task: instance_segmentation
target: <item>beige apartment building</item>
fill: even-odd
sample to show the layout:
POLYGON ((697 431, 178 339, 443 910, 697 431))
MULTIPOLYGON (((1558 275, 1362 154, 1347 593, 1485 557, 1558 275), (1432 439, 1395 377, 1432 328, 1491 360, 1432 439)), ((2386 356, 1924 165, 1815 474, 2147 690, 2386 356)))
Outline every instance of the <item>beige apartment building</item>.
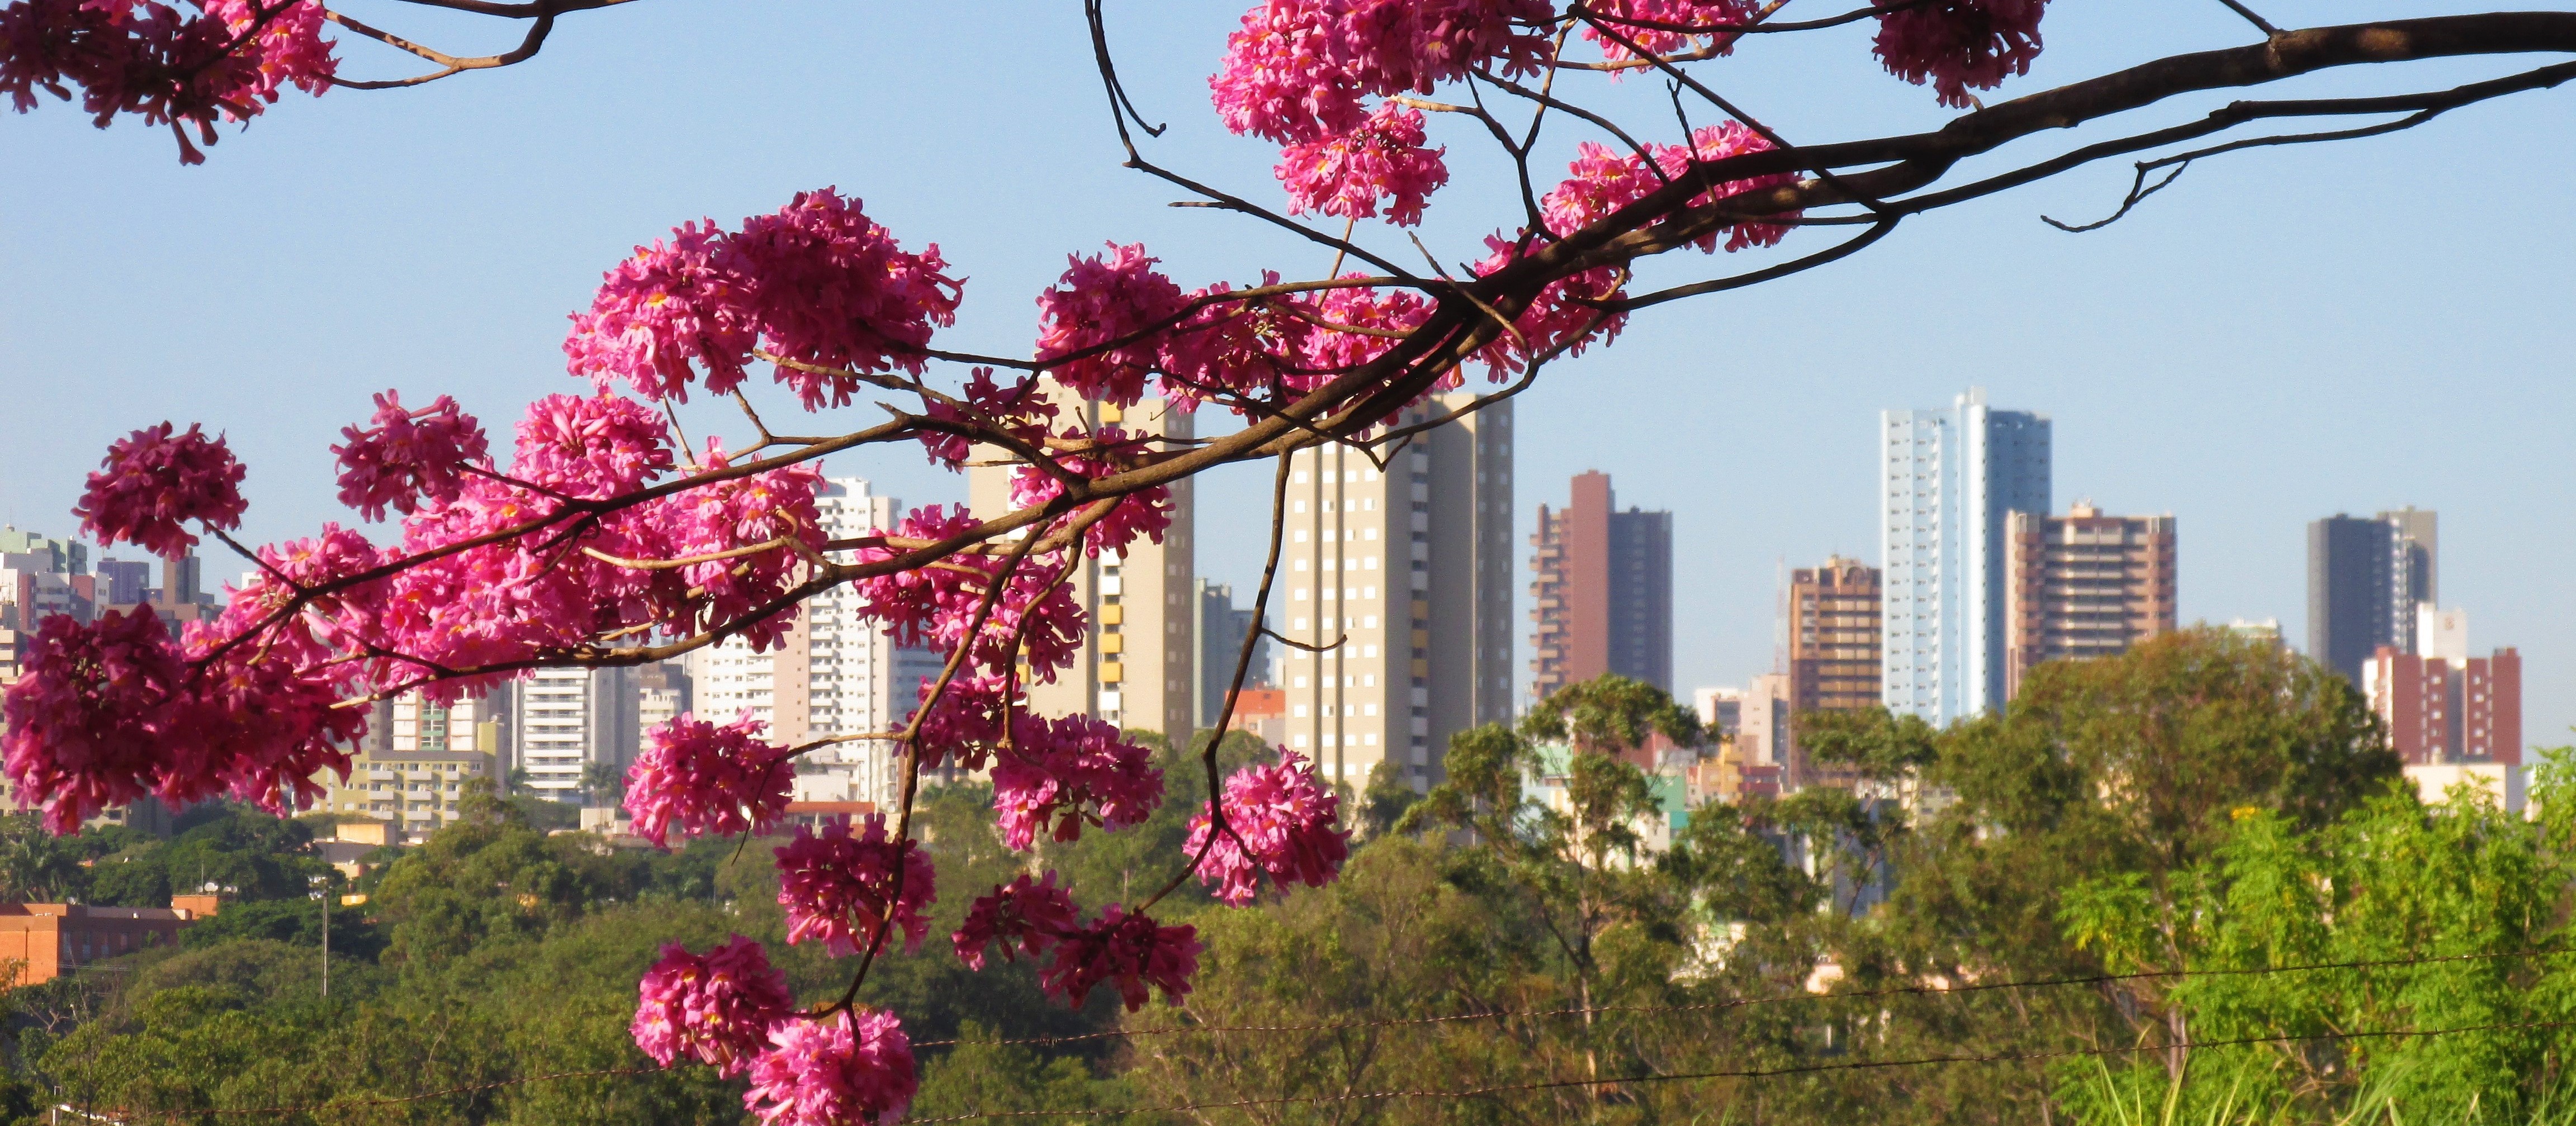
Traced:
MULTIPOLYGON (((1338 444, 1300 450, 1292 458, 1281 568, 1269 612, 1285 636, 1322 652, 1284 646, 1274 679, 1285 694, 1287 746, 1316 760, 1325 777, 1361 786, 1380 761, 1395 761, 1417 789, 1437 783, 1448 736, 1477 724, 1511 719, 1512 408, 1506 401, 1419 436, 1390 454, 1384 471, 1359 450, 1338 444)), ((1461 392, 1406 411, 1407 423, 1437 416, 1473 400, 1461 392)))
POLYGON ((392 826, 389 844, 419 844, 438 828, 461 819, 465 784, 473 779, 493 776, 496 759, 492 754, 470 751, 369 749, 356 755, 346 783, 327 773, 321 778, 331 790, 320 808, 332 813, 368 816, 392 826))
MULTIPOLYGON (((1092 633, 1071 668, 1059 672, 1056 682, 1027 685, 1031 708, 1043 717, 1085 713, 1129 730, 1161 732, 1181 743, 1193 734, 1196 679, 1192 484, 1185 480, 1171 484, 1171 523, 1161 543, 1141 537, 1116 556, 1077 555, 1069 589, 1092 623, 1092 633)), ((1061 410, 1056 427, 1116 425, 1125 430, 1181 438, 1191 434, 1191 417, 1150 396, 1125 409, 1101 402, 1075 402, 1055 388, 1061 410)), ((1009 465, 979 465, 969 469, 970 509, 987 520, 1011 511, 1009 465)), ((977 451, 977 460, 998 460, 1002 452, 985 446, 977 451)))
POLYGON ((2012 698, 2030 669, 2047 660, 2092 658, 2124 654, 2134 643, 2177 629, 2177 534, 2174 516, 2136 517, 2106 516, 2091 504, 2077 503, 2065 517, 2018 511, 2010 513, 2007 528, 2006 699, 2012 698))

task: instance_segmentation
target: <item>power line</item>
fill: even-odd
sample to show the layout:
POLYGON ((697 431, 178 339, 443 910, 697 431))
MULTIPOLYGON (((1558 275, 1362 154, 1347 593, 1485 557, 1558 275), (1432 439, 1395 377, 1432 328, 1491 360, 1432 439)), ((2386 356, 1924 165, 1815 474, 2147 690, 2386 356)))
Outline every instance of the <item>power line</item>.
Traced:
POLYGON ((2439 1036, 2475 1032, 2555 1028, 2576 1025, 2576 1020, 2487 1024, 2423 1030, 2369 1030, 2322 1034, 2266 1036, 2113 1048, 2069 1049, 1986 1055, 1940 1055, 1757 1068, 1631 1075, 1611 1078, 1550 1080, 1457 1089, 1407 1089, 1306 1096, 1279 1096, 1214 1102, 1098 1110, 1056 1110, 985 1112, 906 1120, 923 1125, 1008 1118, 1103 1117, 1136 1114, 1171 1114, 1265 1106, 1338 1103, 1423 1098, 1461 1099, 1546 1090, 1732 1078, 1753 1079, 1794 1075, 1957 1064, 2017 1062, 2268 1044, 2439 1036))
POLYGON ((1338 1032, 1369 1028, 1414 1026, 1491 1019, 1567 1017, 1619 1013, 1689 1013, 1786 1003, 1907 996, 1944 996, 1993 991, 2108 984, 2130 981, 2279 974, 2549 956, 2570 952, 2552 949, 2300 964, 2272 967, 2164 970, 1949 985, 1914 985, 1842 992, 1803 992, 1678 1005, 1628 1005, 1515 1010, 1507 1009, 1430 1016, 1289 1025, 1180 1025, 1153 1028, 1121 1029, 1071 1035, 975 1040, 950 1039, 914 1041, 914 1047, 1054 1045, 1098 1040, 1194 1033, 1228 1034, 1240 1033, 1338 1032))

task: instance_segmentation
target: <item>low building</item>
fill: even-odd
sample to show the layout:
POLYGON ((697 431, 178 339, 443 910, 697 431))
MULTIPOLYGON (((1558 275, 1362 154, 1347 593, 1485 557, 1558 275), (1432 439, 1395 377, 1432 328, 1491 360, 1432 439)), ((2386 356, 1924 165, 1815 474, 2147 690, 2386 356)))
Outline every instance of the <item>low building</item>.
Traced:
POLYGON ((176 896, 171 908, 104 907, 61 903, 0 903, 0 964, 11 967, 13 985, 24 986, 45 983, 83 966, 158 946, 176 945, 185 926, 214 913, 218 903, 213 896, 176 896))
POLYGON ((409 845, 419 843, 440 827, 461 820, 466 782, 495 775, 495 756, 475 751, 368 749, 355 756, 349 778, 344 783, 328 773, 320 779, 330 789, 321 809, 332 813, 362 815, 387 824, 386 837, 379 845, 409 845))

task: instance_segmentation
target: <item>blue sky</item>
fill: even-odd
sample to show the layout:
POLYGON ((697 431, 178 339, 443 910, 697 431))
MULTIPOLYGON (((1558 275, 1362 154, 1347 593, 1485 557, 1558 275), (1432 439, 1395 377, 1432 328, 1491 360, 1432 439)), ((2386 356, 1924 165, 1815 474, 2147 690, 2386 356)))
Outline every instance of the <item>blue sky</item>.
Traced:
MULTIPOLYGON (((2559 743, 2576 719, 2576 488, 2566 431, 2576 418, 2576 220, 2565 205, 2576 91, 2518 95, 2391 138, 2239 155, 2200 165, 2121 224, 2081 237, 2048 229, 2037 216, 2094 219, 2114 205, 2129 173, 2114 164, 1916 220, 1861 256, 1796 279, 1649 313, 1614 347, 1556 369, 1518 402, 1520 523, 1585 468, 1613 473, 1621 502, 1675 511, 1679 686, 1737 682, 1770 666, 1775 573, 1839 552, 1874 560, 1872 439, 1878 409, 1941 405, 1966 385, 2055 419, 2057 501, 2180 518, 2185 619, 2275 618, 2304 638, 2304 522, 2408 504, 2441 510, 2443 600, 2469 609, 2475 647, 2518 646, 2526 657, 2526 738, 2559 743)), ((447 391, 500 430, 531 397, 580 387, 562 372, 563 319, 628 248, 698 216, 731 224, 807 188, 836 184, 912 246, 933 241, 970 283, 951 346, 1024 355, 1037 294, 1075 253, 1142 239, 1185 286, 1324 268, 1311 247, 1235 218, 1164 206, 1175 194, 1119 167, 1075 2, 864 6, 815 1, 724 8, 651 1, 568 18, 536 62, 405 91, 296 97, 182 169, 166 134, 124 123, 101 133, 71 104, 1 119, 0 338, 0 521, 61 533, 84 473, 117 435, 164 418, 226 430, 251 466, 252 536, 284 539, 335 517, 327 445, 387 386, 420 400, 447 391)), ((1925 91, 1889 79, 1868 60, 1866 29, 1761 39, 1702 75, 1798 142, 1930 128, 1945 117, 1925 91)), ((1118 2, 1110 11, 1127 79, 1144 114, 1173 124, 1155 159, 1260 199, 1276 199, 1269 148, 1221 132, 1203 86, 1235 6, 1118 2)), ((2173 52, 2240 44, 2250 30, 2214 1, 2147 5, 2061 0, 2047 23, 2050 50, 2008 96, 2173 52)), ((1454 122, 1435 122, 1455 175, 1421 234, 1446 260, 1479 257, 1478 237, 1517 215, 1494 153, 1454 122)), ((1201 572, 1248 584, 1257 564, 1261 470, 1233 469, 1201 489, 1201 572)), ((2306 94, 2432 89, 2516 69, 2508 60, 2482 60, 2313 78, 2284 88, 2306 94)), ((830 463, 915 503, 962 499, 963 487, 904 448, 830 463)), ((509 29, 390 5, 357 13, 453 51, 499 50, 509 29)), ((1677 130, 1658 84, 1583 85, 1580 94, 1657 138, 1677 130)), ((2448 10, 2449 4, 2272 2, 2265 13, 2285 25, 2448 10)), ((1695 258, 1653 266, 1655 284, 1755 265, 1695 258)), ((402 58, 350 47, 346 74, 402 73, 402 58)), ((2021 157, 2103 135, 2086 129, 2009 150, 2021 157)), ((1561 155, 1588 135, 1551 131, 1561 155)))

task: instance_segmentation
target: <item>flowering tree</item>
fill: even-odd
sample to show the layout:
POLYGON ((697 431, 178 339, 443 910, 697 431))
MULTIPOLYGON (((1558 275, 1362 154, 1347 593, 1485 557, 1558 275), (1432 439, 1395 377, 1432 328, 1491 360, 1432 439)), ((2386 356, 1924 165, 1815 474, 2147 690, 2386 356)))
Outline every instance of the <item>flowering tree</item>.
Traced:
MULTIPOLYGON (((1150 127, 1121 88, 1102 0, 1086 0, 1106 108, 1127 165, 1214 208, 1291 232, 1333 255, 1321 276, 1182 286, 1139 244, 1077 254, 1040 304, 1031 357, 974 355, 938 347, 966 293, 935 244, 903 240, 830 187, 735 224, 689 221, 613 266, 564 341, 568 366, 592 391, 543 397, 514 425, 506 458, 451 398, 409 406, 388 392, 337 447, 342 500, 366 519, 399 516, 399 539, 383 545, 340 525, 257 550, 237 543, 243 469, 219 437, 162 423, 114 445, 78 510, 90 534, 167 553, 214 536, 258 565, 221 614, 173 639, 150 616, 44 621, 7 696, 6 770, 58 832, 117 802, 233 796, 283 813, 310 803, 365 729, 368 702, 411 691, 446 702, 540 669, 656 662, 727 640, 773 644, 811 595, 848 586, 898 641, 943 647, 948 660, 902 729, 861 735, 899 748, 904 796, 890 817, 797 834, 778 854, 791 935, 852 960, 849 989, 799 1005, 753 943, 671 952, 643 981, 635 1032, 645 1051, 750 1076, 750 1108, 794 1124, 899 1118, 915 1082, 900 1020, 854 1000, 875 958, 923 941, 932 868, 912 837, 913 798, 925 767, 991 772, 1000 835, 1016 849, 1139 823, 1163 800, 1162 779, 1140 747, 1097 719, 1031 715, 1023 688, 1068 668, 1090 626, 1065 584, 1077 561, 1164 534, 1172 483, 1218 465, 1270 458, 1337 441, 1382 459, 1417 434, 1528 386, 1551 361, 1612 343, 1632 314, 1831 263, 1885 236, 1907 217, 2122 154, 2147 154, 2115 219, 2197 160, 2232 151, 2405 129, 2456 107, 2576 77, 2566 61, 2446 90, 2336 99, 2245 101, 1954 183, 1957 164, 2038 135, 2204 91, 2254 86, 2340 67, 2462 56, 2576 52, 2576 13, 2496 13, 2282 31, 2234 0, 2211 11, 2249 39, 1985 105, 1976 96, 2028 71, 2047 0, 1880 0, 1820 19, 1777 19, 1787 0, 1265 0, 1211 53, 1213 109, 1232 132, 1279 147, 1283 208, 1196 181, 1149 158, 1150 127), (1748 37, 1871 22, 1878 62, 1961 113, 1934 132, 1796 145, 1712 88, 1717 65, 1748 37), (1011 512, 918 509, 885 534, 829 540, 816 517, 820 457, 912 443, 949 470, 996 459, 1014 467, 1011 512), (1391 249, 1450 178, 1451 144, 1483 140, 1520 200, 1468 266, 1391 249), (892 395, 885 421, 845 434, 771 430, 738 388, 764 372, 814 411, 892 395), (1644 292, 1630 288, 1641 260, 1779 247, 1810 226, 1849 232, 1749 270, 1644 292), (1130 405, 1151 392, 1181 411, 1232 414, 1213 437, 1179 437, 1060 416, 1060 396, 1130 405), (737 400, 758 439, 740 450, 685 441, 669 410, 695 393, 737 400), (1621 123, 1584 105, 1598 84, 1631 74, 1665 82, 1673 119, 1621 123), (2338 117, 2359 125, 2186 145, 2256 121, 2338 117), (1405 413, 1473 380, 1493 389, 1462 408, 1405 413)), ((308 0, 10 0, 0 11, 0 84, 20 111, 76 95, 102 126, 128 116, 172 128, 187 163, 219 134, 300 91, 409 85, 532 58, 564 15, 624 0, 414 0, 529 25, 516 51, 477 59, 447 55, 308 0), (433 72, 388 80, 345 79, 326 24, 429 61, 433 72)), ((1219 785, 1209 750, 1209 802, 1160 892, 1086 910, 1047 874, 982 895, 949 944, 962 959, 1041 958, 1044 987, 1074 1003, 1106 984, 1133 1007, 1189 991, 1198 941, 1150 912, 1193 874, 1246 904, 1262 885, 1329 882, 1345 852, 1336 796, 1290 753, 1219 785)), ((626 803, 651 838, 769 832, 783 813, 794 758, 840 738, 782 747, 749 718, 684 716, 657 730, 629 779, 626 803)))

